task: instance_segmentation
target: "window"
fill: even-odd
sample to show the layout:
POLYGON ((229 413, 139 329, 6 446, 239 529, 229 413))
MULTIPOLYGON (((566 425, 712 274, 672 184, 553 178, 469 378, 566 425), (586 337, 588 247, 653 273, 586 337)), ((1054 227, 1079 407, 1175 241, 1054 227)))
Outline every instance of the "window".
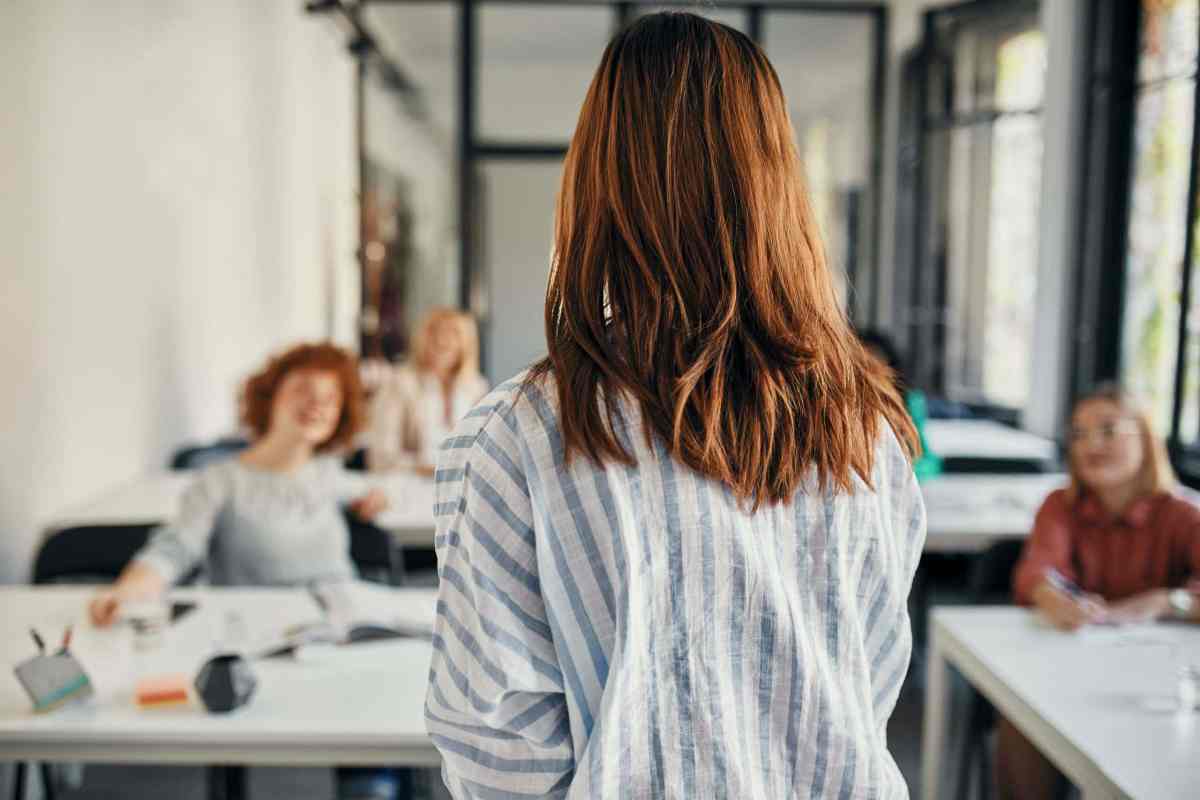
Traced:
POLYGON ((1188 298, 1182 296, 1196 257, 1195 247, 1190 245, 1189 228, 1196 224, 1194 135, 1200 0, 1142 0, 1140 42, 1133 105, 1134 125, 1129 218, 1125 262, 1126 288, 1120 359, 1122 381, 1148 401, 1159 431, 1171 431, 1174 444, 1189 447, 1200 445, 1200 329, 1196 315, 1197 297, 1193 284, 1188 298), (1181 316, 1186 303, 1193 313, 1181 316))
POLYGON ((858 14, 821 14, 766 10, 763 14, 763 46, 778 73, 796 135, 796 141, 829 263, 840 280, 845 304, 855 319, 870 319, 875 296, 871 272, 874 239, 873 216, 872 138, 873 66, 867 55, 873 51, 877 21, 870 16, 858 14))
POLYGON ((919 84, 905 95, 918 107, 915 156, 901 169, 901 197, 913 204, 916 220, 902 206, 900 223, 914 227, 907 305, 901 313, 913 359, 913 382, 961 401, 1022 411, 1030 398, 1042 164, 1042 111, 1047 53, 1035 2, 969 4, 928 12, 920 60, 907 74, 919 84))

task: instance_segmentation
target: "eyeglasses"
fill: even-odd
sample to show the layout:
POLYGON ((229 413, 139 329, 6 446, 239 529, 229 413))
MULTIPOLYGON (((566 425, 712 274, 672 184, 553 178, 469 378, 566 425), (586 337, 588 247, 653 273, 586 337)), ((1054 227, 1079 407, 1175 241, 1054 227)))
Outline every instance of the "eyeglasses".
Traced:
POLYGON ((1072 428, 1069 432, 1068 437, 1069 443, 1073 446, 1082 445, 1090 441, 1095 441, 1102 445, 1108 445, 1114 442, 1120 436, 1139 434, 1138 424, 1133 419, 1121 419, 1109 422, 1093 428, 1072 428))

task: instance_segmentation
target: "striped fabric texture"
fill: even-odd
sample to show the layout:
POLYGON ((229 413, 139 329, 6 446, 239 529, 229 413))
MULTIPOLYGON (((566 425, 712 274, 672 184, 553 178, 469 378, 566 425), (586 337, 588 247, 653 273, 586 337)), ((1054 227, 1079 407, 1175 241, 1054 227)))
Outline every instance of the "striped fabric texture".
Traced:
POLYGON ((552 378, 527 387, 520 376, 487 396, 444 443, 437 475, 436 543, 441 581, 426 713, 428 731, 443 756, 445 784, 457 798, 793 798, 904 798, 908 789, 886 746, 886 726, 911 658, 911 636, 906 601, 925 535, 924 506, 910 465, 887 425, 877 447, 871 485, 859 482, 852 493, 821 492, 813 480, 787 505, 742 508, 728 489, 671 459, 661 442, 648 443, 635 405, 614 403, 618 435, 636 459, 636 466, 597 464, 579 455, 566 464, 552 378))

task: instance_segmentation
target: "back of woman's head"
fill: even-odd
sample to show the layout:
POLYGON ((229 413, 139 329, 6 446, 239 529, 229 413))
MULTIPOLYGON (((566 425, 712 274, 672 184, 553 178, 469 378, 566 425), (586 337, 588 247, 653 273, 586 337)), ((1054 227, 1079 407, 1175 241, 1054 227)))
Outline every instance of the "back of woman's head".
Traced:
POLYGON ((856 340, 840 308, 806 191, 779 80, 762 51, 742 33, 687 13, 649 15, 621 33, 608 45, 585 100, 565 164, 546 307, 549 356, 532 374, 554 371, 567 451, 630 462, 602 409, 601 395, 627 392, 640 404, 649 434, 661 436, 677 459, 756 504, 789 500, 812 466, 822 484, 851 489, 855 473, 868 483, 882 419, 891 425, 912 455, 917 437, 887 374, 856 340))

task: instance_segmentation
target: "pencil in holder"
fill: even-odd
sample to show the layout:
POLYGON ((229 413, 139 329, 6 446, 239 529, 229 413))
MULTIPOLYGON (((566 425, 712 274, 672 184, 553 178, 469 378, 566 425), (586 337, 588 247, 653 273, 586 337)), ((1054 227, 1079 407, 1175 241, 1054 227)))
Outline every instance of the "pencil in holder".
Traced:
POLYGON ((95 694, 90 680, 82 666, 70 652, 54 654, 39 654, 17 665, 14 670, 18 680, 32 701, 35 713, 45 713, 65 705, 86 700, 95 694))

